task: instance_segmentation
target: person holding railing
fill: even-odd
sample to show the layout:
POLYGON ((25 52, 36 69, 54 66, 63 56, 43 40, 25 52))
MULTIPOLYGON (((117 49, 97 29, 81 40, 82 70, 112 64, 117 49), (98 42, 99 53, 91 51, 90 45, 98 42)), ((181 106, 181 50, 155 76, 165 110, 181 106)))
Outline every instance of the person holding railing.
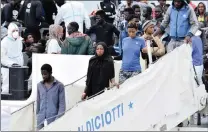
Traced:
POLYGON ((43 81, 39 82, 37 85, 37 107, 36 111, 37 117, 37 129, 39 130, 44 127, 45 121, 49 124, 53 122, 53 121, 57 119, 64 114, 66 108, 65 97, 65 92, 64 85, 59 81, 55 79, 56 78, 52 76, 52 69, 51 65, 47 64, 43 64, 41 68, 41 72, 43 79, 43 81))
POLYGON ((89 97, 97 94, 102 93, 105 88, 109 87, 109 82, 113 83, 112 84, 112 86, 117 86, 119 89, 119 85, 116 83, 114 77, 115 79, 114 63, 112 58, 109 54, 108 52, 107 45, 103 42, 98 42, 96 48, 96 53, 89 61, 88 71, 87 74, 86 87, 83 94, 82 95, 82 100, 84 100, 87 96, 89 97))

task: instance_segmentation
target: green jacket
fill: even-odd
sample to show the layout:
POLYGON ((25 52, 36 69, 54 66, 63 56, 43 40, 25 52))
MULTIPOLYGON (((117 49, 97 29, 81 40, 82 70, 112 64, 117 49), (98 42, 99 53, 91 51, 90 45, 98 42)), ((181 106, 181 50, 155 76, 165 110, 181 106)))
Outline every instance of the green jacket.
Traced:
POLYGON ((82 55, 92 55, 94 54, 94 50, 92 44, 92 42, 89 36, 81 36, 77 37, 72 37, 68 38, 68 36, 63 43, 62 49, 61 50, 61 54, 67 54, 82 55))

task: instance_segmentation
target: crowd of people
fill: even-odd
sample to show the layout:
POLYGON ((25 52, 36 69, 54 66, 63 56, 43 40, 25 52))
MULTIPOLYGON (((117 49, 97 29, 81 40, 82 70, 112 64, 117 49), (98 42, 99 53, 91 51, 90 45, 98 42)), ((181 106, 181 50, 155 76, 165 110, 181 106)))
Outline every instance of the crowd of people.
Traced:
MULTIPOLYGON (((193 63, 197 76, 198 84, 202 84, 202 75, 204 68, 203 55, 207 53, 207 35, 205 31, 200 29, 208 26, 208 16, 205 4, 202 2, 195 6, 190 0, 173 0, 172 4, 167 4, 165 0, 158 0, 158 5, 151 4, 147 1, 135 0, 127 0, 124 2, 119 1, 103 0, 100 4, 101 9, 93 11, 90 17, 85 8, 85 5, 77 1, 53 0, 27 0, 23 1, 19 0, 2 0, 1 25, 1 64, 2 84, 2 93, 9 93, 9 67, 16 66, 29 66, 29 71, 28 75, 31 79, 32 69, 32 53, 76 55, 94 55, 89 61, 87 74, 86 87, 82 95, 82 99, 95 95, 103 91, 109 85, 118 87, 128 79, 141 73, 140 57, 146 61, 145 66, 147 69, 150 64, 155 62, 164 55, 171 52, 176 48, 184 44, 190 44, 193 49, 192 53, 193 63), (119 83, 115 82, 114 60, 122 60, 122 66, 119 75, 119 83), (147 52, 151 52, 151 57, 147 52), (114 4, 119 2, 119 5, 114 4)), ((37 111, 38 123, 39 129, 43 127, 43 120, 49 118, 48 124, 57 118, 50 118, 65 111, 65 96, 63 84, 57 80, 52 75, 52 66, 46 64, 41 67, 41 73, 44 79, 38 84, 37 111)))

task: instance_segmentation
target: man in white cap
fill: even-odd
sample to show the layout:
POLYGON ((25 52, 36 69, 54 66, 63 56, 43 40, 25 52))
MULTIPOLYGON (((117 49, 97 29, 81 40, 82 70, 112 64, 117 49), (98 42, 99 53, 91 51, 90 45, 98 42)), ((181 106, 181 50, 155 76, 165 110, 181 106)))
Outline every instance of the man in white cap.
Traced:
POLYGON ((1 42, 1 66, 2 82, 2 92, 0 93, 9 93, 9 67, 16 66, 22 66, 23 64, 22 44, 21 37, 20 39, 19 33, 19 29, 17 25, 13 23, 10 23, 8 27, 8 34, 1 42))

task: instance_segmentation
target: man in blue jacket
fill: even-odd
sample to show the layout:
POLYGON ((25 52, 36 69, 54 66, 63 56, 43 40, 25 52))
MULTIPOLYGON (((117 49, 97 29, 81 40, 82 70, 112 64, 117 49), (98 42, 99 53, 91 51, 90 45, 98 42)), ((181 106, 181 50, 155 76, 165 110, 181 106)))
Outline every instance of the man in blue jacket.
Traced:
POLYGON ((172 6, 169 7, 162 22, 161 27, 157 29, 157 30, 154 34, 154 36, 156 36, 162 31, 164 31, 169 25, 170 30, 169 35, 170 33, 171 40, 167 47, 167 52, 171 52, 173 50, 177 47, 180 46, 185 43, 189 43, 191 41, 191 37, 195 34, 198 29, 198 23, 194 10, 190 7, 186 1, 187 0, 173 0, 172 6))

